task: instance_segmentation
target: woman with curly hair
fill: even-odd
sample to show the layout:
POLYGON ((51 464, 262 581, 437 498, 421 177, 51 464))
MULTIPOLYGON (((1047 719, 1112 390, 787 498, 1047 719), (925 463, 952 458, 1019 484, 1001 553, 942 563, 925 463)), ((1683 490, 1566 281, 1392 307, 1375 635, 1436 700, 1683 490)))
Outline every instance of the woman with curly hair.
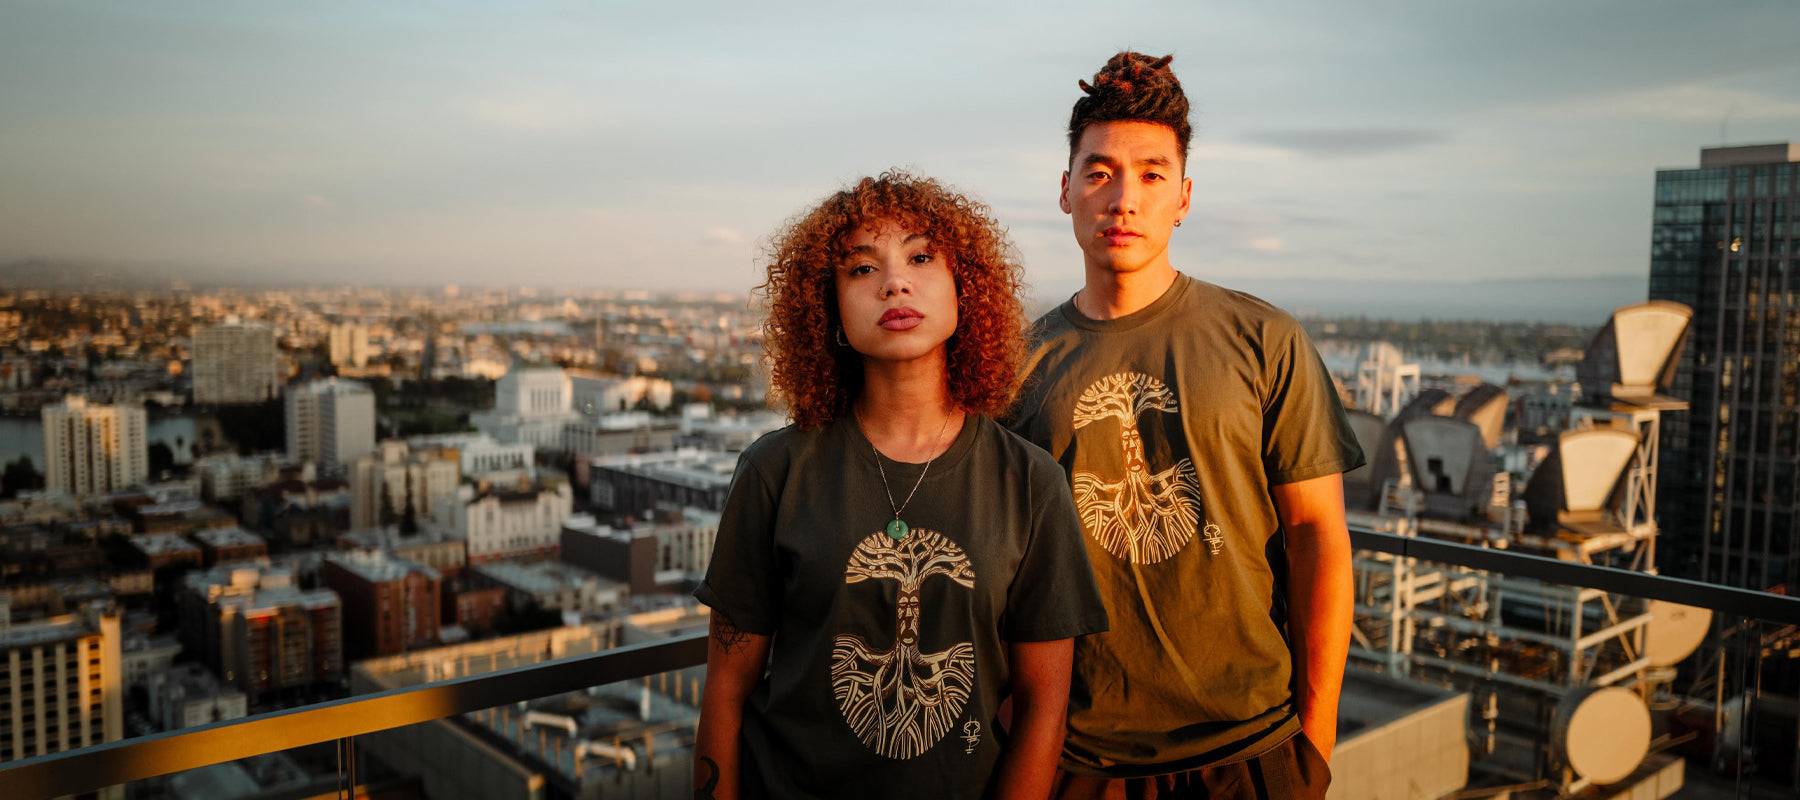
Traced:
POLYGON ((860 181, 791 221, 774 239, 767 268, 765 345, 773 389, 790 411, 794 424, 756 441, 742 456, 723 512, 711 566, 695 596, 712 609, 708 669, 696 745, 696 797, 1046 797, 1063 736, 1073 638, 1107 628, 1065 476, 1054 460, 988 418, 1005 410, 1021 359, 1020 269, 1004 234, 985 207, 924 178, 889 173, 860 181), (1001 729, 1001 703, 1011 696, 1011 725, 1001 729))

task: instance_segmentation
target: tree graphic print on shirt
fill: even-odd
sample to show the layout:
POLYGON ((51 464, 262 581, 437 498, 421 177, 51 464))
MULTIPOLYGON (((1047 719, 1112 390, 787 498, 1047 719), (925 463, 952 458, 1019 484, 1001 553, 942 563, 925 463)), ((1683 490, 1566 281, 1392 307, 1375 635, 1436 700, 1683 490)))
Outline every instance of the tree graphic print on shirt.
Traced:
MULTIPOLYGON (((1179 413, 1176 397, 1164 383, 1148 375, 1127 372, 1107 376, 1090 385, 1079 398, 1073 413, 1073 428, 1078 431, 1109 419, 1119 423, 1118 442, 1123 451, 1124 475, 1113 478, 1082 470, 1073 471, 1072 488, 1085 530, 1111 554, 1135 564, 1157 563, 1176 554, 1193 539, 1199 520, 1199 482, 1191 459, 1185 457, 1166 469, 1152 473, 1147 460, 1138 420, 1144 412, 1179 413)), ((1091 431, 1083 440, 1083 449, 1104 447, 1106 442, 1091 431)))
POLYGON ((836 637, 831 664, 834 695, 845 720, 865 745, 884 757, 907 760, 926 752, 952 730, 968 701, 976 678, 973 642, 958 642, 943 652, 925 653, 920 651, 921 587, 931 578, 940 576, 972 590, 975 576, 965 553, 953 542, 934 531, 914 528, 908 537, 896 541, 883 532, 873 533, 858 544, 846 568, 846 584, 872 580, 894 580, 898 586, 893 647, 879 650, 859 635, 841 634, 836 637))

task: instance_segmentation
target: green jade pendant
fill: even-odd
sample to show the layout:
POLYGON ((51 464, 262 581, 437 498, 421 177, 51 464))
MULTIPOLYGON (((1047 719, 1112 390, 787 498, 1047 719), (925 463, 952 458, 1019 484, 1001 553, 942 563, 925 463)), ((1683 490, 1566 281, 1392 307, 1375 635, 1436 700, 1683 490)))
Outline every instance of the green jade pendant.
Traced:
POLYGON ((891 539, 898 540, 904 539, 908 535, 910 528, 906 523, 897 517, 886 525, 886 533, 891 539))

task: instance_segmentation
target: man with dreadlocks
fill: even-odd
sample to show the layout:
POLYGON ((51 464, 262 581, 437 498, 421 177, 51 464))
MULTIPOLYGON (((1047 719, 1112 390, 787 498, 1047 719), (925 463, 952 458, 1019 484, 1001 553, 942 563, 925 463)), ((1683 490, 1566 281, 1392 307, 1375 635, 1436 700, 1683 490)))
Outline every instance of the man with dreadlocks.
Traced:
POLYGON ((1085 259, 1085 288, 1036 323, 1028 374, 1011 424, 1017 432, 1050 451, 1067 470, 1112 628, 1077 640, 1067 733, 1057 781, 1057 797, 1324 797, 1354 600, 1340 475, 1364 462, 1330 377, 1296 321, 1261 300, 1177 273, 1167 252, 1170 239, 1190 209, 1188 102, 1165 57, 1117 53, 1082 91, 1069 123, 1070 160, 1059 197, 1085 259))

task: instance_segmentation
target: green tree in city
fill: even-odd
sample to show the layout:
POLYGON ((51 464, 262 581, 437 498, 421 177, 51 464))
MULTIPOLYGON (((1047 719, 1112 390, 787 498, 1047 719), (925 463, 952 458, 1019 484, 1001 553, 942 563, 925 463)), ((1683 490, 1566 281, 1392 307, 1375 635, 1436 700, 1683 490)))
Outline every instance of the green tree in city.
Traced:
POLYGON ((42 489, 45 485, 45 478, 35 467, 29 455, 23 455, 5 465, 3 473, 0 473, 0 499, 11 499, 17 496, 19 492, 42 489))

